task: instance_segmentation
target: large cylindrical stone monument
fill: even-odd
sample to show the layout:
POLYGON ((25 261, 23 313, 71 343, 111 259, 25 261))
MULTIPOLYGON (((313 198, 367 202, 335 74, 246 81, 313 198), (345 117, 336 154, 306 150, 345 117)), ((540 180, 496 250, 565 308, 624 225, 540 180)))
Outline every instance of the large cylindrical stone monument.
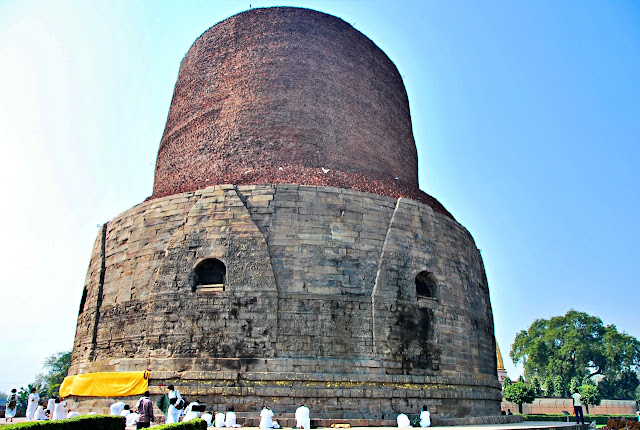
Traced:
MULTIPOLYGON (((307 404, 319 425, 343 419, 359 425, 390 424, 398 412, 417 414, 424 404, 430 408, 436 424, 499 422, 501 393, 497 378, 493 319, 482 258, 470 234, 433 198, 418 189, 417 158, 406 91, 395 65, 373 42, 339 18, 299 7, 248 10, 214 25, 195 41, 182 62, 156 164, 153 196, 103 225, 94 247, 81 302, 70 373, 149 370, 152 393, 161 394, 163 385, 174 384, 186 398, 198 398, 213 410, 234 407, 239 417, 253 424, 264 402, 286 423, 299 403, 307 404)), ((73 398, 77 409, 101 407, 112 399, 73 398)))

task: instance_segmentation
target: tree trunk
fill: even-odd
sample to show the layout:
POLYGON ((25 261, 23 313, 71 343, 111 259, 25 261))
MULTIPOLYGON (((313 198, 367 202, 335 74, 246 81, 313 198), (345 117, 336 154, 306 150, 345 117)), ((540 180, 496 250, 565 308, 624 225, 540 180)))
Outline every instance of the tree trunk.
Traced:
POLYGON ((586 414, 589 414, 589 405, 585 403, 586 410, 586 414))
POLYGON ((524 413, 522 411, 522 404, 520 404, 522 403, 518 404, 519 408, 519 412, 520 414, 524 413))

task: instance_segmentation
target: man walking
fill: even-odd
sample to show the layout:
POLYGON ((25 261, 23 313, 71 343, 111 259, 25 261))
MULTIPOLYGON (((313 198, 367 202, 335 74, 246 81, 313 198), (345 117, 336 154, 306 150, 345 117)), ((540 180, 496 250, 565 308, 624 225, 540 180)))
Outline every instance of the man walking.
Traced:
POLYGON ((154 422, 153 404, 149 398, 150 394, 148 390, 138 402, 138 410, 139 416, 136 429, 149 428, 153 420, 154 422))

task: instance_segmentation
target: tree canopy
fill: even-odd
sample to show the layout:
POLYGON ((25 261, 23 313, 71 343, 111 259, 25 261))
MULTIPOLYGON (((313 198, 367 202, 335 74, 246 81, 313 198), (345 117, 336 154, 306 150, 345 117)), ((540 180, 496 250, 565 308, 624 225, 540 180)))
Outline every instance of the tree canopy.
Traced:
POLYGON ((37 387, 41 387, 48 397, 53 397, 58 396, 59 388, 66 376, 71 363, 71 350, 68 351, 58 352, 48 357, 43 366, 45 372, 36 376, 36 380, 34 384, 37 387))
POLYGON ((615 325, 605 326, 599 318, 572 309, 562 316, 536 320, 529 328, 518 333, 510 352, 510 357, 516 364, 522 362, 526 379, 536 376, 542 380, 552 379, 554 387, 554 395, 567 395, 569 386, 572 380, 576 381, 595 380, 599 381, 602 394, 616 398, 634 398, 634 392, 638 384, 637 372, 640 365, 640 343, 636 338, 618 330, 615 325))
POLYGON ((503 396, 506 401, 518 404, 519 409, 519 413, 522 413, 522 403, 532 403, 535 398, 535 394, 532 388, 528 386, 523 381, 519 381, 509 385, 504 388, 503 392, 503 396))

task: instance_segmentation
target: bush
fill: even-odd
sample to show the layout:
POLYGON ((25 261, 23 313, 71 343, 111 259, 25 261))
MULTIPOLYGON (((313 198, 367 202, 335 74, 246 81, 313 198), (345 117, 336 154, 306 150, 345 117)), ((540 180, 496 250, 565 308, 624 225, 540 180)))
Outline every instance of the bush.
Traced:
POLYGON ((168 429, 191 430, 207 430, 207 424, 205 420, 201 419, 194 419, 196 420, 191 420, 187 422, 183 422, 163 425, 155 427, 153 428, 162 429, 168 429))
MULTIPOLYGON (((602 425, 607 424, 608 418, 624 419, 633 420, 637 420, 637 417, 634 415, 584 415, 585 423, 589 423, 592 421, 596 421, 596 424, 602 425)), ((532 414, 527 415, 522 415, 523 421, 566 421, 567 419, 566 415, 562 414, 542 414, 538 415, 532 414)), ((569 422, 575 422, 575 417, 572 413, 569 417, 569 422)))
POLYGON ((26 422, 7 425, 3 426, 3 430, 19 429, 58 430, 124 430, 126 425, 125 417, 97 415, 90 415, 88 416, 82 416, 63 420, 26 422))

